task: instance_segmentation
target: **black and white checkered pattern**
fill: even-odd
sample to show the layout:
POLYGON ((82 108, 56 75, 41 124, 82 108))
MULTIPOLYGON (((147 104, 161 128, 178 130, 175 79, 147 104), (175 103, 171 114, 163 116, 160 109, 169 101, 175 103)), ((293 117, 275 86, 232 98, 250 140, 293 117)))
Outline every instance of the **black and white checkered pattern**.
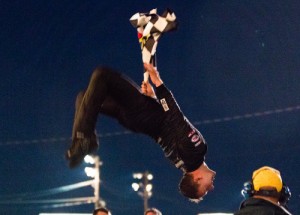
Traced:
MULTIPOLYGON (((133 15, 130 19, 130 23, 137 29, 139 41, 141 46, 142 55, 142 59, 144 63, 151 63, 155 66, 156 65, 155 58, 156 50, 159 38, 161 37, 163 33, 170 31, 175 30, 177 26, 176 17, 174 13, 168 8, 161 16, 157 15, 157 10, 153 9, 148 13, 137 13, 133 15)), ((146 79, 148 78, 143 78, 146 79)))

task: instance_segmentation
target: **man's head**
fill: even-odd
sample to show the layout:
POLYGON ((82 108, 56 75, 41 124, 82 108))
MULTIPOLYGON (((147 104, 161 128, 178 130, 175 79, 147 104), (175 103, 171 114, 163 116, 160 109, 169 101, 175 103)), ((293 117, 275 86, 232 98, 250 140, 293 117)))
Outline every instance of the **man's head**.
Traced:
POLYGON ((150 208, 146 210, 144 214, 145 215, 162 215, 162 214, 158 209, 154 208, 150 208))
POLYGON ((201 201, 206 194, 210 191, 214 189, 214 187, 213 183, 215 178, 216 172, 212 170, 207 166, 205 162, 198 168, 198 169, 192 172, 184 173, 184 174, 179 184, 179 188, 181 193, 192 201, 197 203, 201 201))
POLYGON ((264 198, 268 198, 268 200, 270 200, 275 203, 277 203, 281 195, 281 192, 283 188, 283 184, 281 176, 279 171, 271 167, 265 166, 254 171, 252 175, 253 193, 254 197, 264 198))
POLYGON ((275 190, 279 193, 282 189, 283 185, 281 176, 279 171, 271 167, 265 166, 254 171, 252 177, 253 187, 255 191, 264 190, 275 190))
POLYGON ((268 166, 264 166, 254 171, 252 175, 252 180, 244 183, 244 187, 242 191, 242 194, 246 199, 250 197, 263 199, 271 202, 275 204, 279 204, 285 207, 291 196, 290 190, 283 182, 279 171, 273 168, 268 166))
POLYGON ((111 215, 111 213, 107 208, 103 207, 96 209, 93 211, 93 215, 111 215))

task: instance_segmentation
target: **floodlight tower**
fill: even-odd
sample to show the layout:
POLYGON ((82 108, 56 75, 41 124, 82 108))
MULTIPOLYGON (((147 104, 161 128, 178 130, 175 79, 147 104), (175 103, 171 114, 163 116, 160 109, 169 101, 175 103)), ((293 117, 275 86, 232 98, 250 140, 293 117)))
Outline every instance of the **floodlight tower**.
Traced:
POLYGON ((102 163, 99 156, 91 155, 87 155, 84 159, 86 163, 88 163, 94 165, 94 167, 87 167, 86 166, 85 171, 88 177, 94 178, 94 182, 92 186, 94 189, 94 194, 95 200, 94 198, 95 205, 95 209, 100 207, 103 206, 100 200, 100 167, 102 164, 102 163))
POLYGON ((149 182, 153 179, 153 175, 147 171, 143 172, 145 173, 139 173, 141 172, 135 173, 133 174, 133 178, 136 179, 140 180, 140 182, 138 183, 136 182, 132 183, 132 186, 133 190, 137 192, 139 196, 140 196, 143 198, 144 208, 144 213, 148 208, 148 201, 151 197, 152 195, 152 191, 153 185, 149 182))

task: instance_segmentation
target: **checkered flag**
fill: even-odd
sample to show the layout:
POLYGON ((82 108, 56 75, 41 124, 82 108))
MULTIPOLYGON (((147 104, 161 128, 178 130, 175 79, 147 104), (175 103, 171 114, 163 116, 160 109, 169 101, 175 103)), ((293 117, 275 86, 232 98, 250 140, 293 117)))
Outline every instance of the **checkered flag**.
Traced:
MULTIPOLYGON (((161 37, 164 32, 175 30, 177 27, 176 17, 174 13, 168 8, 161 16, 157 15, 157 10, 153 9, 148 13, 137 13, 133 15, 130 19, 130 23, 137 29, 138 37, 141 48, 142 56, 143 63, 152 63, 155 68, 157 63, 156 60, 156 50, 159 38, 161 37)), ((147 82, 149 75, 145 70, 144 73, 144 81, 147 82)))

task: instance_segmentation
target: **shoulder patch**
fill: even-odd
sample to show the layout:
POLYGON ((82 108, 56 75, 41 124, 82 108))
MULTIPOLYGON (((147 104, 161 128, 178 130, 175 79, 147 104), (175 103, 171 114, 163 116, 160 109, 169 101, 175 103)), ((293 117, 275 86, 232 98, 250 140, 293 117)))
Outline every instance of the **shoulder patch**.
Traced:
POLYGON ((165 98, 161 99, 160 98, 160 102, 165 112, 169 110, 168 104, 167 103, 165 99, 165 98))

